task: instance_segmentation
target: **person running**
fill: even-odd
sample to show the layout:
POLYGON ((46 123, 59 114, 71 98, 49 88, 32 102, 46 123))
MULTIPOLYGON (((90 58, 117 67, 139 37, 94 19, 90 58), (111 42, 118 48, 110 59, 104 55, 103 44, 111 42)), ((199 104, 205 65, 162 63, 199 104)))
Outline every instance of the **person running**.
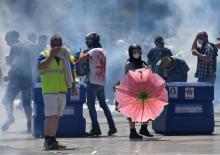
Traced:
POLYGON ((19 41, 20 34, 16 31, 13 30, 6 33, 5 39, 7 43, 10 48, 9 56, 7 56, 6 62, 10 67, 10 69, 7 76, 4 77, 4 81, 7 81, 8 83, 6 90, 6 91, 3 97, 2 102, 5 106, 5 107, 7 114, 7 119, 3 125, 1 126, 2 131, 7 131, 10 126, 14 123, 15 119, 13 113, 13 103, 16 97, 19 93, 21 93, 21 97, 22 103, 26 117, 27 121, 27 132, 31 132, 31 117, 32 113, 31 100, 32 76, 31 69, 31 54, 28 49, 23 43, 19 41))

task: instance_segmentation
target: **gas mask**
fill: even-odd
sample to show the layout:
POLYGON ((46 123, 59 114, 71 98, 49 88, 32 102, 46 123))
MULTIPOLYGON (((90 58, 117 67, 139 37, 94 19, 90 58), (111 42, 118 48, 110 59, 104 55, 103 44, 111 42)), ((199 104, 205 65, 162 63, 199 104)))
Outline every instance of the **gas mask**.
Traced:
POLYGON ((135 59, 139 59, 140 57, 140 53, 136 53, 134 54, 133 55, 133 56, 135 59))
POLYGON ((89 49, 93 48, 91 47, 96 47, 96 46, 100 41, 100 37, 98 33, 94 32, 87 34, 86 38, 85 39, 86 44, 89 49))
POLYGON ((200 46, 201 45, 203 44, 203 40, 199 39, 198 38, 197 42, 200 46))

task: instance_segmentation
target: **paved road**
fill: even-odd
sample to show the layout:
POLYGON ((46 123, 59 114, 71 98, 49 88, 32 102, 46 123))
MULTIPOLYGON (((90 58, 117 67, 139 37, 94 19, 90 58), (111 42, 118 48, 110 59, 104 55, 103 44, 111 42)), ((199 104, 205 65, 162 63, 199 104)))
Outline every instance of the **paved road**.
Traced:
MULTIPOLYGON (((129 132, 127 120, 122 116, 116 112, 114 112, 114 116, 119 131, 116 136, 108 137, 107 134, 107 130, 106 121, 104 117, 102 111, 98 114, 101 125, 103 136, 96 138, 72 138, 58 139, 68 146, 69 150, 47 151, 42 151, 43 139, 35 139, 30 135, 25 133, 25 119, 22 111, 16 110, 16 121, 13 125, 8 132, 0 132, 0 155, 37 155, 41 154, 50 155, 87 155, 91 154, 98 155, 139 155, 158 154, 162 155, 181 154, 220 154, 220 114, 216 113, 216 124, 215 131, 214 135, 204 136, 164 136, 155 134, 154 138, 146 138, 140 141, 130 141, 128 137, 129 132)), ((4 113, 0 105, 0 123, 2 124, 4 117, 4 113)), ((85 110, 85 117, 88 118, 87 110, 85 110)), ((88 130, 91 123, 87 122, 87 128, 88 130)), ((148 128, 151 129, 151 126, 148 128)))

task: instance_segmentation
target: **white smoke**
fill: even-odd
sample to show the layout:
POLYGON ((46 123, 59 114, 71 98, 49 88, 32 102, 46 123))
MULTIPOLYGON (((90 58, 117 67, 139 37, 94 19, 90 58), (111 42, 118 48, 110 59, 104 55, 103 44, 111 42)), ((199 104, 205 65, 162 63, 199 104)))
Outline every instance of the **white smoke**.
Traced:
POLYGON ((185 52, 182 57, 186 60, 190 67, 189 77, 190 77, 189 81, 194 81, 195 79, 193 78, 196 68, 196 57, 192 56, 191 53, 190 48, 191 50, 192 43, 196 35, 199 31, 205 31, 208 33, 210 42, 216 43, 214 42, 216 42, 215 38, 217 37, 219 33, 218 25, 219 21, 215 19, 216 17, 216 7, 215 9, 213 5, 214 1, 200 0, 188 1, 190 0, 182 0, 174 1, 176 0, 172 0, 167 3, 171 11, 171 16, 165 22, 168 27, 170 27, 170 31, 171 31, 176 28, 175 34, 170 38, 169 39, 174 46, 176 50, 180 50, 185 52))
MULTIPOLYGON (((194 75, 196 67, 196 57, 192 56, 190 51, 193 40, 197 32, 202 31, 207 31, 210 41, 216 43, 215 39, 220 33, 218 26, 220 20, 217 17, 220 4, 219 0, 158 0, 150 1, 140 0, 136 1, 128 0, 110 0, 106 1, 102 0, 61 0, 21 0, 17 1, 11 0, 1 0, 0 5, 0 16, 1 20, 0 27, 0 35, 3 40, 6 31, 13 29, 18 30, 21 34, 22 40, 26 40, 26 34, 30 32, 36 32, 39 34, 47 34, 50 36, 55 33, 60 34, 67 45, 72 47, 74 52, 81 48, 85 48, 84 38, 87 33, 94 30, 100 34, 102 43, 107 52, 108 60, 107 64, 108 68, 107 72, 109 81, 107 88, 108 93, 112 95, 112 85, 118 81, 123 73, 123 65, 128 57, 125 53, 130 43, 140 43, 144 48, 143 57, 146 62, 146 54, 153 45, 154 36, 160 35, 164 37, 166 45, 172 48, 174 54, 180 54, 187 62, 190 68, 189 75, 189 81, 195 81, 194 75), (117 40, 121 40, 118 45, 117 40)), ((4 48, 3 56, 8 54, 8 48, 4 41, 0 42, 4 48)))

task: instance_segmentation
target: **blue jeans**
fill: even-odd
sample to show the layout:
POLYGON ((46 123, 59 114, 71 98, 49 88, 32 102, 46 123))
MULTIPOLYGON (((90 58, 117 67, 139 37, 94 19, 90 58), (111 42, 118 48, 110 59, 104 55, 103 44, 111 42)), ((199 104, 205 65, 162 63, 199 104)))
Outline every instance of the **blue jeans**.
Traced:
POLYGON ((95 104, 96 96, 99 102, 100 106, 103 110, 108 122, 109 128, 114 128, 115 126, 111 112, 109 108, 106 103, 105 98, 105 91, 104 86, 100 85, 99 85, 88 83, 87 86, 87 104, 89 111, 90 116, 92 124, 92 127, 95 128, 99 127, 99 124, 97 118, 97 113, 95 108, 95 104))
POLYGON ((216 74, 214 74, 214 75, 210 77, 206 77, 198 78, 198 82, 208 82, 214 85, 216 78, 216 74))

